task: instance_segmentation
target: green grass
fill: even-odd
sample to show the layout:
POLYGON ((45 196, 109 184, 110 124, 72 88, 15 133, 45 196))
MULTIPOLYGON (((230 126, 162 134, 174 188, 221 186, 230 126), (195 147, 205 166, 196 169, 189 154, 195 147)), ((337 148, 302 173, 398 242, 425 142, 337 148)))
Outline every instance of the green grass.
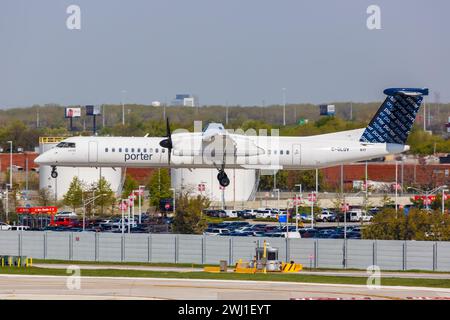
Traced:
POLYGON ((137 266, 160 267, 169 267, 192 268, 202 268, 206 266, 217 266, 220 264, 209 264, 201 265, 203 264, 181 263, 156 263, 134 262, 117 262, 95 261, 80 261, 58 260, 51 260, 37 259, 33 259, 33 264, 66 264, 97 265, 106 265, 129 266, 137 266))
MULTIPOLYGON (((109 277, 137 277, 160 278, 199 279, 213 279, 236 280, 271 281, 297 282, 312 283, 343 284, 349 284, 366 285, 367 277, 349 277, 329 276, 315 275, 289 274, 259 274, 214 273, 198 272, 171 272, 151 271, 129 270, 106 269, 90 270, 82 270, 82 276, 109 277)), ((450 288, 450 279, 415 279, 393 278, 381 278, 381 285, 392 286, 412 286, 423 287, 450 288)), ((46 275, 67 276, 66 269, 50 269, 33 267, 29 268, 0 267, 0 274, 40 275, 46 275)))
MULTIPOLYGON (((125 266, 136 266, 159 267, 168 267, 191 268, 202 268, 208 266, 219 266, 219 264, 203 264, 181 263, 157 263, 135 262, 118 262, 96 261, 87 261, 65 260, 60 260, 50 259, 46 260, 42 259, 33 259, 33 264, 63 264, 96 265, 105 265, 112 266, 110 265, 125 266)), ((358 269, 350 268, 344 269, 322 268, 311 268, 307 265, 303 265, 303 270, 306 271, 338 272, 353 271, 367 271, 364 269, 358 269)), ((384 270, 384 272, 411 273, 436 274, 449 274, 450 272, 440 271, 418 270, 384 270)), ((233 268, 234 266, 229 265, 229 268, 233 268)))

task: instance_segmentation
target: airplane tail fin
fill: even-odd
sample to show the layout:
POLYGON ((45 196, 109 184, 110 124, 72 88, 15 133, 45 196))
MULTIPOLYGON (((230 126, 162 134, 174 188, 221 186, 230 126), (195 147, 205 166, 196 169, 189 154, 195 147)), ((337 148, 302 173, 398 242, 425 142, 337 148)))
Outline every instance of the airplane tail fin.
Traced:
POLYGON ((392 88, 383 90, 387 97, 365 130, 360 138, 360 142, 379 143, 405 144, 414 122, 418 111, 423 100, 423 96, 428 95, 429 92, 427 88, 392 88))

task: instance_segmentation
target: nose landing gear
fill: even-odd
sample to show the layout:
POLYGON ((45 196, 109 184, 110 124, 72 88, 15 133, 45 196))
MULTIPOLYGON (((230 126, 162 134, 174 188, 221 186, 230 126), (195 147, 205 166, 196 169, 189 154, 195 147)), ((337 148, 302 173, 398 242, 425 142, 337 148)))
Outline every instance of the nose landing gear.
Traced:
POLYGON ((230 181, 227 175, 223 169, 221 169, 218 174, 217 177, 218 180, 220 185, 223 187, 227 187, 230 183, 230 181))
POLYGON ((56 166, 52 166, 51 177, 55 179, 58 177, 58 174, 56 170, 56 166))

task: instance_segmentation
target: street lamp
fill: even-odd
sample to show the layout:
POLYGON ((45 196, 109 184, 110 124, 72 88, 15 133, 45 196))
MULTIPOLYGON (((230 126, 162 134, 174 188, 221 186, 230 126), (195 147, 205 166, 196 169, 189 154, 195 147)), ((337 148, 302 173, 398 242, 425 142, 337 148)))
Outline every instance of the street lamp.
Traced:
POLYGON ((127 91, 125 90, 123 90, 121 91, 122 95, 122 125, 125 125, 125 111, 124 102, 125 98, 124 97, 127 91))
POLYGON ((283 124, 285 127, 286 123, 286 88, 282 88, 283 94, 283 124))
POLYGON ((429 209, 429 206, 428 201, 425 201, 426 200, 428 200, 429 196, 439 191, 440 190, 442 190, 442 194, 444 199, 445 192, 448 192, 447 188, 449 187, 446 185, 441 185, 443 186, 439 186, 431 190, 428 190, 428 191, 413 187, 409 187, 406 189, 411 190, 415 190, 419 192, 420 193, 424 194, 425 197, 424 201, 424 203, 426 203, 426 209, 429 209))
MULTIPOLYGON (((296 199, 296 231, 298 232, 298 203, 298 201, 300 200, 296 199)), ((304 198, 302 196, 302 184, 295 184, 295 187, 299 187, 300 197, 300 199, 304 198)))
MULTIPOLYGON (((134 190, 133 192, 137 192, 138 194, 138 205, 139 215, 138 213, 139 219, 139 224, 141 224, 142 217, 141 202, 141 198, 143 191, 144 193, 145 186, 141 185, 139 185, 138 190, 134 190)), ((134 220, 134 217, 133 218, 134 220)))
POLYGON ((98 195, 86 200, 83 200, 83 229, 81 230, 85 231, 86 211, 86 205, 90 204, 92 201, 92 204, 95 200, 96 199, 102 196, 106 196, 108 194, 100 194, 98 195))
POLYGON ((442 214, 446 213, 445 212, 445 192, 447 192, 450 190, 448 189, 443 188, 442 191, 442 214))
POLYGON ((12 171, 13 165, 12 155, 13 149, 12 141, 7 141, 10 145, 10 171, 9 184, 12 190, 13 183, 12 185, 12 183, 13 169, 12 171))
POLYGON ((176 193, 175 188, 171 188, 169 189, 173 191, 173 213, 175 216, 176 210, 176 193))

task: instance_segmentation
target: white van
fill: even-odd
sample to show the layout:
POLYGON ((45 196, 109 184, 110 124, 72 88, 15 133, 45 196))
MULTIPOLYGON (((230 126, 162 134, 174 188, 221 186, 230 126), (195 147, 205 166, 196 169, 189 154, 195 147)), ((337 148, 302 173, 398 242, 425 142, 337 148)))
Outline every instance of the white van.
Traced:
POLYGON ((233 210, 224 210, 226 214, 226 216, 232 218, 236 218, 238 217, 237 212, 239 211, 233 210))
POLYGON ((256 212, 256 218, 270 218, 271 216, 271 211, 269 210, 263 210, 265 209, 261 210, 259 208, 256 212))
POLYGON ((370 220, 374 217, 372 215, 368 214, 364 211, 360 210, 350 210, 352 211, 348 211, 347 215, 348 214, 350 218, 350 221, 354 222, 363 221, 372 221, 370 220))

